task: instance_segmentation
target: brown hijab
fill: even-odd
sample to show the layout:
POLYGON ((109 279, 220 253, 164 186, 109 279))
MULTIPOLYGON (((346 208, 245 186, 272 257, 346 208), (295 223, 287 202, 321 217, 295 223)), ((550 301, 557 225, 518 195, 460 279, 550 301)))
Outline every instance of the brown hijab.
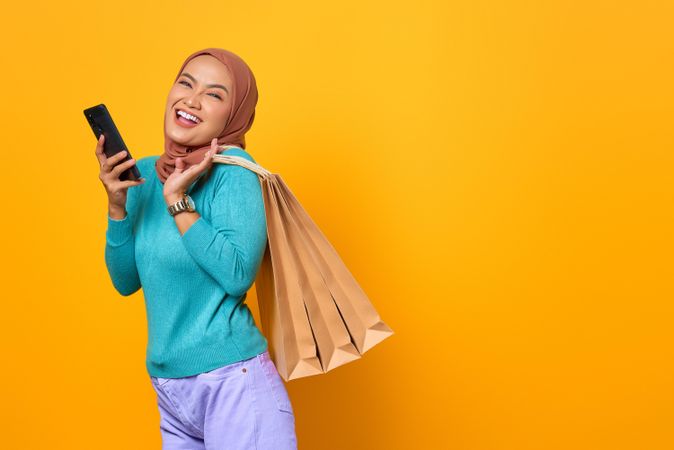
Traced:
MULTIPOLYGON (((183 63, 178 72, 174 81, 178 79, 184 68, 191 59, 203 54, 212 55, 228 67, 233 77, 232 106, 225 126, 217 141, 218 146, 227 145, 234 145, 245 149, 245 134, 253 124, 258 97, 258 93, 254 76, 247 64, 238 56, 231 52, 220 48, 207 48, 192 53, 183 63)), ((166 135, 166 128, 164 128, 165 138, 164 152, 155 163, 155 169, 162 184, 175 169, 175 160, 180 156, 186 163, 185 169, 202 161, 206 152, 210 149, 210 143, 202 147, 189 147, 178 144, 166 135)))

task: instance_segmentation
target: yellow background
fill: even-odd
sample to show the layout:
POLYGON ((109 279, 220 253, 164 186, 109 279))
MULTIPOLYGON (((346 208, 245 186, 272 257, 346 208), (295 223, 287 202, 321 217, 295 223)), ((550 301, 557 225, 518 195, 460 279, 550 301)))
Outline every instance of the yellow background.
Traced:
MULTIPOLYGON (((162 153, 165 98, 181 63, 188 54, 203 47, 224 47, 244 57, 256 74, 260 95, 255 122, 247 137, 249 151, 261 165, 281 174, 331 241, 395 334, 354 362, 323 375, 289 382, 287 386, 295 409, 300 449, 456 449, 467 450, 674 449, 673 293, 672 186, 674 5, 666 1, 344 1, 326 3, 311 1, 275 2, 14 2, 3 6, 1 75, 2 283, 0 398, 3 449, 160 449, 157 402, 144 367, 146 332, 142 292, 125 299, 112 288, 104 262, 106 199, 94 153, 95 139, 82 114, 85 107, 106 103, 135 158, 162 153)), ((253 291, 249 303, 257 315, 253 291)))

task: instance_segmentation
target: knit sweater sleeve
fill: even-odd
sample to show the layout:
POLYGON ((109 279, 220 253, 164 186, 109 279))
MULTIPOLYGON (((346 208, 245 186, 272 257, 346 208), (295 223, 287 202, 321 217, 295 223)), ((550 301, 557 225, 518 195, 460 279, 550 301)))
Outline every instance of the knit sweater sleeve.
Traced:
MULTIPOLYGON (((267 242, 267 235, 265 211, 260 182, 257 174, 245 168, 235 165, 227 165, 219 168, 223 175, 216 186, 209 221, 202 214, 187 230, 182 237, 185 247, 197 264, 222 286, 225 291, 234 296, 243 296, 250 288, 254 282, 263 257, 267 242)), ((239 155, 255 162, 247 153, 231 151, 227 153, 239 155)))
POLYGON ((141 289, 141 284, 135 258, 135 240, 133 226, 136 210, 137 199, 141 185, 129 187, 127 193, 126 215, 124 219, 116 220, 107 215, 107 223, 105 253, 105 261, 113 286, 122 296, 128 296, 141 289))

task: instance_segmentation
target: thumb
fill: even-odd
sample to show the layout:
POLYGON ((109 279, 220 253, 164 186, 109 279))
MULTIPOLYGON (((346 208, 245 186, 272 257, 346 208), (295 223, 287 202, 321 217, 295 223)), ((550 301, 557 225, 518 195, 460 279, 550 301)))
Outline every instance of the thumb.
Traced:
POLYGON ((177 157, 175 163, 175 171, 178 171, 176 172, 181 173, 185 167, 185 164, 182 158, 181 157, 177 157))

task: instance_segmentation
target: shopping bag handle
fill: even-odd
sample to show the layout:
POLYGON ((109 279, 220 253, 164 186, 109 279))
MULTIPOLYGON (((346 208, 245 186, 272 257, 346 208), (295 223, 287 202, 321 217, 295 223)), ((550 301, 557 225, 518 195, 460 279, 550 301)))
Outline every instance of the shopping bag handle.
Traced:
MULTIPOLYGON (((264 178, 270 177, 272 173, 261 166, 248 160, 248 159, 238 156, 231 155, 227 155, 220 153, 218 153, 212 156, 214 162, 238 165, 250 170, 256 173, 260 176, 264 178)), ((229 145, 223 145, 218 147, 226 150, 230 148, 240 148, 240 147, 229 145)))

